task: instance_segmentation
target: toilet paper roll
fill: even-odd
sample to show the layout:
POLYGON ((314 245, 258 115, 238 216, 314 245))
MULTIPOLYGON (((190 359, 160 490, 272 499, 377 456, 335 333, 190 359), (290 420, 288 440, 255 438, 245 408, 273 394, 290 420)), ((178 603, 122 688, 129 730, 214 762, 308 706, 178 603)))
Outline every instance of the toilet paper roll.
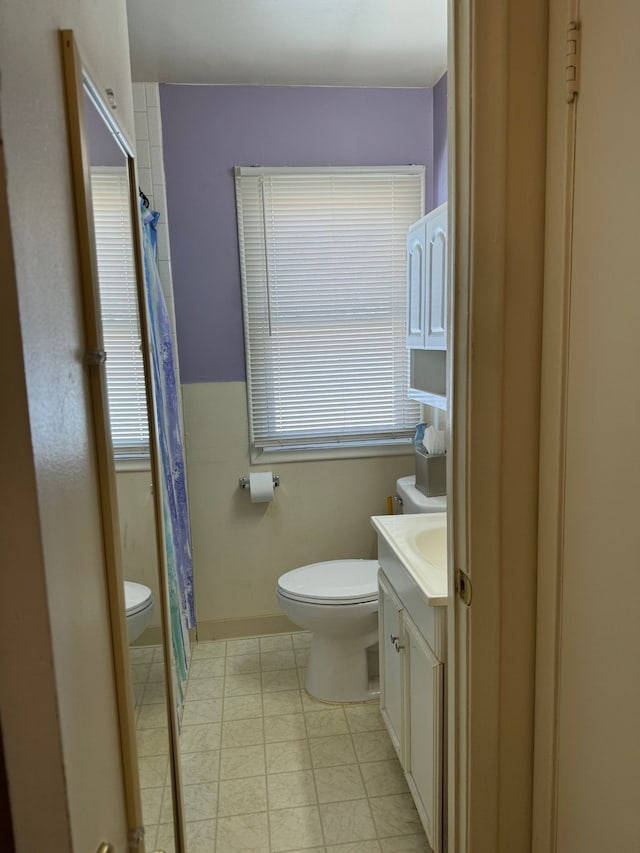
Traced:
POLYGON ((255 503, 262 502, 269 502, 273 500, 274 494, 274 488, 273 473, 270 471, 267 472, 249 473, 249 486, 251 502, 255 503))

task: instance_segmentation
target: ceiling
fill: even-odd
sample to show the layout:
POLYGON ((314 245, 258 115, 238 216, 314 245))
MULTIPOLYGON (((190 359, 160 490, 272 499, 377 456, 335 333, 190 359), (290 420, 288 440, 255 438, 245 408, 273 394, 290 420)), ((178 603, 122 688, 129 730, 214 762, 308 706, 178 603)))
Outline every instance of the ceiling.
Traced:
POLYGON ((433 86, 445 71, 447 51, 447 0, 180 0, 128 0, 133 81, 215 84, 415 87, 433 86))

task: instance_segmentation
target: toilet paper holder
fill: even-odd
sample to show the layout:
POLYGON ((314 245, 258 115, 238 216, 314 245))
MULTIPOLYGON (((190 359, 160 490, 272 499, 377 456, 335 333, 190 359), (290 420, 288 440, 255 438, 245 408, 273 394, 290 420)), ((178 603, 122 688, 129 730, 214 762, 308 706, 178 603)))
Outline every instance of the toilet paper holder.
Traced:
MULTIPOLYGON (((240 488, 244 489, 248 489, 250 485, 249 477, 239 477, 239 484, 240 488)), ((280 484, 280 479, 278 475, 273 475, 273 483, 274 487, 278 487, 280 484)))

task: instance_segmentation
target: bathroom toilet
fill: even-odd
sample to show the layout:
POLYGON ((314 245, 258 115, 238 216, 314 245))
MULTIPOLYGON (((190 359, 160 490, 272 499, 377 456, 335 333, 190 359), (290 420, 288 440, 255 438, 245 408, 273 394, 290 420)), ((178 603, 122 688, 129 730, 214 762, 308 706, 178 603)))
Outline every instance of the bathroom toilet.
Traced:
POLYGON ((152 591, 147 586, 134 582, 124 581, 124 588, 128 640, 129 645, 141 635, 149 623, 154 609, 154 600, 152 591))
MULTIPOLYGON (((278 581, 276 593, 281 609, 294 624, 313 633, 305 687, 308 693, 320 700, 328 702, 361 702, 377 697, 379 691, 370 688, 367 652, 378 640, 378 560, 346 559, 315 563, 297 568, 283 574, 278 581)), ((446 508, 446 496, 428 498, 416 489, 414 475, 397 480, 397 493, 404 513, 443 512, 446 508)))

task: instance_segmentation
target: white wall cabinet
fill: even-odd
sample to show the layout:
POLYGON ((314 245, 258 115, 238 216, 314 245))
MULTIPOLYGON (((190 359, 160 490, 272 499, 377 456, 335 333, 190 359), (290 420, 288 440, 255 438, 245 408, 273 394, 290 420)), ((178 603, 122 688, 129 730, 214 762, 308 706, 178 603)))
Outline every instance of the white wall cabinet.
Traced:
POLYGON ((409 227, 407 241, 407 348, 412 349, 446 350, 447 300, 447 204, 446 202, 409 227))
POLYGON ((416 585, 397 558, 379 541, 379 596, 380 606, 379 633, 381 688, 381 712, 405 773, 409 787, 433 852, 440 853, 443 849, 445 701, 444 674, 446 647, 445 619, 447 608, 428 606, 416 585))

